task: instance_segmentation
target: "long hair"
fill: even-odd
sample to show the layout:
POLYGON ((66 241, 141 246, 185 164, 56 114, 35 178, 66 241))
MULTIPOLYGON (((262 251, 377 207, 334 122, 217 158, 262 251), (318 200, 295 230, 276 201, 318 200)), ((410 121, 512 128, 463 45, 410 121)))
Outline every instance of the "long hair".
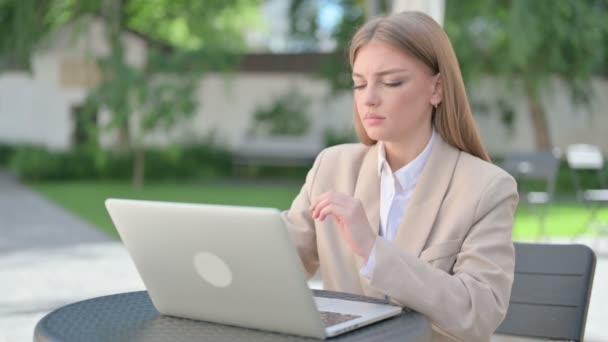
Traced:
MULTIPOLYGON (((404 12, 382 17, 377 17, 364 24, 355 34, 352 39, 349 54, 351 69, 360 48, 373 40, 386 43, 402 51, 424 63, 434 74, 441 73, 442 101, 433 112, 432 119, 434 127, 445 141, 459 149, 487 161, 490 159, 483 145, 471 111, 459 65, 454 51, 450 41, 443 29, 429 16, 420 12, 404 12)), ((354 121, 355 129, 360 141, 367 145, 374 145, 376 141, 367 136, 355 106, 354 121)))

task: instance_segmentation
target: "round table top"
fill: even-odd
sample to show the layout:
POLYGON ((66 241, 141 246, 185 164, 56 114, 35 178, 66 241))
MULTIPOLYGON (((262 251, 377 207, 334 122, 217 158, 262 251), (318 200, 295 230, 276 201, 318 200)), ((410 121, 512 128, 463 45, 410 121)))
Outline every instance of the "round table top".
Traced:
MULTIPOLYGON (((86 341, 90 342, 163 341, 187 342, 194 341, 314 341, 315 339, 206 322, 160 315, 153 305, 146 291, 139 291, 94 298, 67 305, 50 313, 40 320, 35 329, 34 342, 45 342, 54 341, 59 342, 86 341)), ((331 338, 336 341, 430 341, 431 330, 429 321, 421 314, 405 310, 401 315, 331 338)), ((348 299, 374 302, 372 298, 328 291, 314 290, 316 296, 348 299)))

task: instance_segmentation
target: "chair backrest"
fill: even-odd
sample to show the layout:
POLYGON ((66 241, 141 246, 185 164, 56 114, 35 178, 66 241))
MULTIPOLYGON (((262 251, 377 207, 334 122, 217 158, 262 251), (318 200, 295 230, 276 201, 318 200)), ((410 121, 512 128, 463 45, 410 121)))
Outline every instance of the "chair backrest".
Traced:
POLYGON ((596 261, 595 253, 589 247, 582 245, 560 245, 515 243, 516 262, 515 267, 515 274, 511 298, 506 318, 495 332, 503 334, 559 340, 583 341, 587 312, 590 298, 596 261))
POLYGON ((583 170, 597 171, 598 183, 601 188, 605 188, 606 184, 604 172, 604 165, 605 167, 604 158, 601 150, 597 145, 583 144, 574 144, 568 146, 566 150, 566 158, 570 169, 573 182, 578 191, 582 191, 583 187, 576 171, 583 170))
POLYGON ((558 150, 552 151, 528 152, 514 153, 505 158, 501 166, 504 169, 520 182, 529 180, 534 181, 544 181, 546 186, 546 191, 549 196, 553 196, 558 173, 559 173, 560 155, 558 150))
POLYGON ((603 155, 599 147, 595 145, 585 144, 574 144, 568 146, 566 150, 566 157, 569 167, 575 169, 588 169, 595 170, 602 169, 604 165, 604 160, 603 155))

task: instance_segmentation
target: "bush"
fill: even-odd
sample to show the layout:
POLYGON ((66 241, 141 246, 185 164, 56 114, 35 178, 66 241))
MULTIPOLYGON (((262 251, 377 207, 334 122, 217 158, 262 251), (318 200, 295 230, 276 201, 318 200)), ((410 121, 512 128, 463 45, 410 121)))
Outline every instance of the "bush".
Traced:
POLYGON ((24 146, 17 148, 9 163, 10 166, 20 178, 34 181, 54 179, 61 175, 60 168, 61 163, 59 155, 39 146, 24 146))
POLYGON ((7 166, 10 160, 15 152, 15 148, 9 145, 1 144, 0 145, 0 166, 7 166))
POLYGON ((299 182, 304 182, 305 178, 313 163, 311 161, 310 165, 284 166, 256 165, 240 166, 235 172, 238 177, 246 179, 257 180, 263 179, 268 180, 291 180, 299 182))
MULTIPOLYGON (((129 153, 115 153, 94 148, 81 148, 69 151, 56 152, 39 146, 22 146, 16 148, 15 152, 10 159, 10 166, 21 179, 32 181, 55 180, 101 179, 126 180, 132 178, 133 162, 133 155, 129 153)), ((150 149, 145 151, 145 176, 147 180, 161 180, 192 179, 225 177, 232 174, 232 158, 229 152, 216 146, 200 145, 201 146, 174 147, 159 149, 150 149)))
MULTIPOLYGON (((8 165, 21 179, 30 181, 103 179, 110 180, 131 180, 133 168, 133 157, 131 153, 116 153, 91 147, 80 148, 70 151, 52 151, 40 146, 24 145, 15 147, 0 145, 0 165, 8 165)), ((242 166, 235 170, 232 160, 232 154, 227 150, 212 144, 186 146, 173 146, 165 148, 148 149, 145 153, 146 164, 145 175, 146 180, 191 180, 217 178, 226 178, 236 176, 251 179, 282 179, 303 181, 311 165, 299 166, 242 166)), ((567 163, 562 160, 557 180, 556 194, 572 196, 576 193, 567 163)), ((597 173, 590 173, 583 177, 583 182, 588 186, 598 186, 597 173)), ((544 191, 546 187, 545 183, 532 182, 521 185, 524 189, 544 191)), ((330 139, 335 143, 340 143, 347 139, 347 135, 336 134, 330 139)), ((493 162, 500 166, 500 158, 495 158, 493 162)), ((608 181, 608 167, 605 176, 608 181)))
POLYGON ((232 157, 230 152, 216 146, 198 145, 197 146, 177 147, 172 147, 160 150, 150 150, 146 152, 146 177, 149 179, 193 179, 226 177, 232 175, 232 157))
POLYGON ((94 156, 82 149, 66 152, 52 151, 40 146, 28 145, 16 147, 16 149, 9 162, 9 166, 14 170, 19 177, 23 179, 36 181, 41 180, 53 180, 84 179, 96 177, 97 173, 94 160, 94 156))
POLYGON ((254 114, 254 122, 250 130, 250 134, 263 136, 282 135, 300 136, 304 135, 309 131, 311 124, 310 117, 306 114, 311 100, 294 89, 290 89, 288 92, 278 97, 270 107, 258 108, 254 114))
POLYGON ((354 143, 359 141, 354 129, 347 129, 338 130, 330 129, 326 129, 324 133, 324 146, 332 146, 340 144, 350 143, 354 143))

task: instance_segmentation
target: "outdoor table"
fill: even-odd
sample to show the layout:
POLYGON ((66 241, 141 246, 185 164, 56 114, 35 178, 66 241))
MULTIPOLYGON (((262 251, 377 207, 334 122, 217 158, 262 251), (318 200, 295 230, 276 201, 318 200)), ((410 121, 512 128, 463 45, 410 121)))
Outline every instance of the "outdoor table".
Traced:
MULTIPOLYGON (((185 319, 162 315, 155 309, 146 291, 139 291, 94 298, 61 307, 43 317, 35 327, 34 342, 84 342, 169 341, 181 342, 190 341, 319 341, 314 339, 200 321, 185 319)), ((431 340, 431 326, 426 317, 413 311, 405 310, 402 314, 330 339, 329 341, 411 341, 423 342, 431 340)), ((372 302, 376 299, 329 291, 313 290, 317 296, 372 302)))

